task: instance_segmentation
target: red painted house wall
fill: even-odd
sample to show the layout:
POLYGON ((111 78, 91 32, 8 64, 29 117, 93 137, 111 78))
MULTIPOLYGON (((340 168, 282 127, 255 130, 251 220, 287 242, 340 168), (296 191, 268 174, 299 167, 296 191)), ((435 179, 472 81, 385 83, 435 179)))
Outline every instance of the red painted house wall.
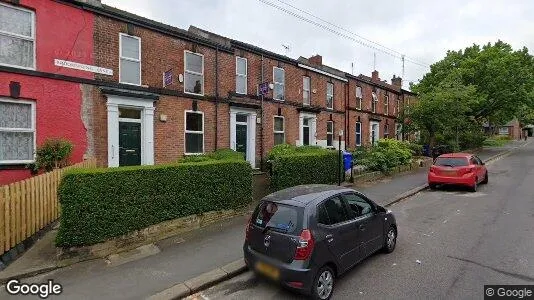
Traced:
MULTIPOLYGON (((93 66, 93 26, 94 18, 92 14, 76 8, 50 0, 21 0, 20 5, 35 12, 36 46, 36 71, 73 76, 90 79, 94 78, 93 73, 60 67, 54 65, 54 59, 68 60, 93 66)), ((36 113, 36 139, 37 147, 43 143, 47 138, 59 137, 69 139, 74 145, 71 162, 80 162, 87 148, 86 129, 82 121, 82 93, 80 84, 35 76, 14 74, 0 71, 0 97, 17 101, 10 97, 9 85, 11 81, 19 82, 21 86, 20 99, 35 101, 36 113)), ((31 176, 30 172, 22 167, 13 170, 0 165, 0 185, 17 181, 31 176)))

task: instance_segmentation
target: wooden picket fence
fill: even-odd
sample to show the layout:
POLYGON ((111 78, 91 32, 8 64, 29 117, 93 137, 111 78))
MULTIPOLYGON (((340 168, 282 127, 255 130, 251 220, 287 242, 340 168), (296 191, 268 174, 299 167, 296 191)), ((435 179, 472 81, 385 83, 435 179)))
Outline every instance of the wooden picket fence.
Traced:
POLYGON ((21 181, 0 187, 0 255, 8 251, 16 245, 23 241, 59 218, 59 209, 57 191, 62 175, 67 169, 76 168, 96 167, 96 159, 90 159, 83 162, 64 168, 59 169, 21 181))

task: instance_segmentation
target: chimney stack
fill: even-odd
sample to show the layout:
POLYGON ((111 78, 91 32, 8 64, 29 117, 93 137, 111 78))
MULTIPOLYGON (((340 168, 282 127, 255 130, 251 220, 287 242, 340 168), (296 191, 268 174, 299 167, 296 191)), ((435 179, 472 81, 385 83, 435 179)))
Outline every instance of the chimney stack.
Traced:
POLYGON ((375 81, 380 81, 379 76, 379 72, 376 70, 375 69, 372 73, 372 80, 375 81))
POLYGON ((400 88, 402 88, 402 78, 400 77, 396 77, 394 74, 393 77, 391 80, 391 84, 400 88))
POLYGON ((321 66, 322 64, 322 56, 317 54, 313 56, 308 59, 311 64, 321 66))

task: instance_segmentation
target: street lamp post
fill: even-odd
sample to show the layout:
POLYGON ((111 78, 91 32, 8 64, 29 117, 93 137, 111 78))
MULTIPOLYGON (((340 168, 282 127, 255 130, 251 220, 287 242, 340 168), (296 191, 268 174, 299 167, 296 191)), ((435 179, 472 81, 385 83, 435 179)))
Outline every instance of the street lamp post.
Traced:
POLYGON ((341 141, 343 134, 343 130, 341 130, 339 131, 338 140, 338 186, 342 185, 341 184, 341 174, 342 164, 341 166, 342 160, 342 154, 341 145, 341 141))

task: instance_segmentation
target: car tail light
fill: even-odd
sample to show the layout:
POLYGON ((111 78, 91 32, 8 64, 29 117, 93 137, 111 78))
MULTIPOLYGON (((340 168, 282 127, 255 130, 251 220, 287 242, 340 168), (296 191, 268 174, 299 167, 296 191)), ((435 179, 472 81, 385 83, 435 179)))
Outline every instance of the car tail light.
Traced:
POLYGON ((432 165, 430 168, 430 172, 436 173, 434 172, 436 172, 436 167, 432 165))
POLYGON ((246 230, 245 241, 248 241, 249 237, 250 230, 251 224, 251 223, 252 215, 251 218, 250 216, 246 226, 246 230))
POLYGON ((308 259, 313 251, 314 245, 314 239, 310 230, 306 229, 304 229, 301 233, 298 243, 294 259, 297 260, 304 260, 308 259))
POLYGON ((303 286, 303 282, 288 282, 288 285, 295 288, 302 288, 303 286))

